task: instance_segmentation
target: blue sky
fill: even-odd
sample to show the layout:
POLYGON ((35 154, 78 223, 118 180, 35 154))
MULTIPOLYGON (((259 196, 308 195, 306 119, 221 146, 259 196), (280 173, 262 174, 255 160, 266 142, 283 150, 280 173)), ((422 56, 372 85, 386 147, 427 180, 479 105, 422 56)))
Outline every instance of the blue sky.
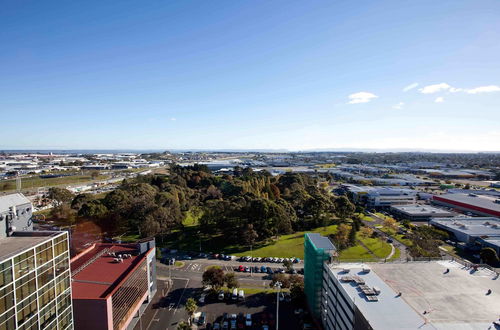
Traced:
POLYGON ((0 148, 102 148, 195 149, 254 148, 300 150, 326 148, 342 148, 474 150, 500 150, 500 1, 488 1, 192 1, 0 1, 0 113, 3 125, 0 131, 0 148))

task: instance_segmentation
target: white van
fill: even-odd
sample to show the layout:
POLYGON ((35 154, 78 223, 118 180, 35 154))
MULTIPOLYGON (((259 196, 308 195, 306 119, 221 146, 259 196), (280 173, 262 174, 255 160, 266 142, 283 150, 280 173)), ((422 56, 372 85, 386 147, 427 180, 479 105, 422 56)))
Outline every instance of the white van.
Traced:
POLYGON ((238 300, 242 300, 243 301, 245 299, 244 292, 243 290, 239 290, 238 295, 238 300))
POLYGON ((236 288, 234 288, 232 294, 232 300, 237 300, 238 298, 238 289, 236 288))

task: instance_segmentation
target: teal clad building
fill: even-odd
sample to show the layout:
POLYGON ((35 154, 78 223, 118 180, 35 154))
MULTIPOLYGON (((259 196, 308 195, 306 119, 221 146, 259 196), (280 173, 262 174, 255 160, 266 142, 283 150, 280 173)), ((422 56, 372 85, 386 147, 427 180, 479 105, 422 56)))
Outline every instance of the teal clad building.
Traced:
POLYGON ((304 243, 304 288, 309 307, 314 317, 319 318, 320 314, 321 299, 322 293, 321 293, 323 278, 323 266, 326 261, 329 261, 332 256, 336 255, 336 249, 329 238, 322 236, 317 233, 306 233, 304 243))

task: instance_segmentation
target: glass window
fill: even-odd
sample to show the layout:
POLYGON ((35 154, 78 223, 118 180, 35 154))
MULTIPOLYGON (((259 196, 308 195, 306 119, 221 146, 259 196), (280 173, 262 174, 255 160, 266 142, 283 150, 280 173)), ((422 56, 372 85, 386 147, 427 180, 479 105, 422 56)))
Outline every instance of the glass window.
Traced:
POLYGON ((0 288, 5 286, 12 282, 12 260, 8 260, 0 264, 0 288))
POLYGON ((38 273, 37 282, 38 280, 38 287, 41 287, 49 282, 54 279, 54 269, 53 264, 54 263, 50 262, 39 268, 38 273))
POLYGON ((33 272, 28 275, 16 281, 16 301, 20 301, 24 299, 36 291, 36 284, 35 273, 33 272))
POLYGON ((38 267, 44 264, 49 261, 53 258, 52 244, 52 240, 47 242, 37 247, 36 248, 36 257, 37 265, 38 267))
POLYGON ((58 256, 68 251, 68 247, 67 236, 65 233, 65 235, 58 237, 54 239, 54 247, 55 255, 58 256))
POLYGON ((36 295, 32 295, 27 299, 17 305, 17 324, 20 325, 30 318, 34 315, 36 314, 37 308, 36 295))
POLYGON ((61 315, 59 316, 58 321, 59 329, 66 329, 71 323, 72 322, 71 309, 69 309, 61 315))
POLYGON ((56 317, 56 306, 55 302, 52 302, 42 310, 40 312, 40 324, 42 329, 47 328, 50 324, 56 317))
POLYGON ((13 308, 12 310, 7 313, 6 313, 1 316, 0 317, 0 330, 6 330, 15 329, 15 317, 14 319, 15 313, 13 308))
POLYGON ((38 330, 38 318, 39 317, 35 316, 18 328, 20 330, 38 330))
POLYGON ((67 307, 71 305, 71 295, 69 291, 68 292, 61 296, 57 298, 57 307, 58 313, 60 313, 66 309, 67 307))
POLYGON ((55 260, 55 266, 56 276, 60 275, 62 273, 68 269, 69 269, 69 260, 66 254, 65 254, 58 256, 55 260))
POLYGON ((15 257, 14 260, 14 271, 15 279, 17 279, 33 270, 34 270, 35 264, 34 256, 34 252, 33 250, 29 250, 29 251, 15 257))
POLYGON ((0 315, 14 306, 14 301, 13 284, 11 284, 1 289, 0 290, 0 315))
POLYGON ((45 306, 54 299, 55 299, 55 288, 51 285, 47 285, 49 286, 45 286, 39 293, 39 306, 45 306))
POLYGON ((62 275, 56 279, 56 295, 58 295, 65 291, 65 290, 69 288, 70 284, 70 280, 69 273, 68 271, 67 273, 62 275))

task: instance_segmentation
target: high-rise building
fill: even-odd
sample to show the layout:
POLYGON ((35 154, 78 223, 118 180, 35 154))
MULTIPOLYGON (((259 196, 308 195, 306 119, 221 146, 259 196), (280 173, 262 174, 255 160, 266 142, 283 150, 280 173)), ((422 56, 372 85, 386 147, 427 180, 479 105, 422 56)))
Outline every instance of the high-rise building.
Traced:
POLYGON ((93 245, 76 256, 71 261, 73 302, 75 318, 75 329, 88 330, 103 330, 112 329, 116 330, 133 329, 156 292, 155 240, 151 239, 142 241, 132 244, 122 244, 102 243, 93 245))
POLYGON ((304 243, 304 289, 306 294, 309 307, 314 316, 319 317, 320 313, 321 297, 323 277, 323 264, 333 256, 336 252, 336 248, 327 237, 324 237, 316 233, 306 233, 304 243))
POLYGON ((67 232, 52 232, 14 231, 0 238, 0 329, 73 329, 73 324, 69 262, 68 237, 67 232))

